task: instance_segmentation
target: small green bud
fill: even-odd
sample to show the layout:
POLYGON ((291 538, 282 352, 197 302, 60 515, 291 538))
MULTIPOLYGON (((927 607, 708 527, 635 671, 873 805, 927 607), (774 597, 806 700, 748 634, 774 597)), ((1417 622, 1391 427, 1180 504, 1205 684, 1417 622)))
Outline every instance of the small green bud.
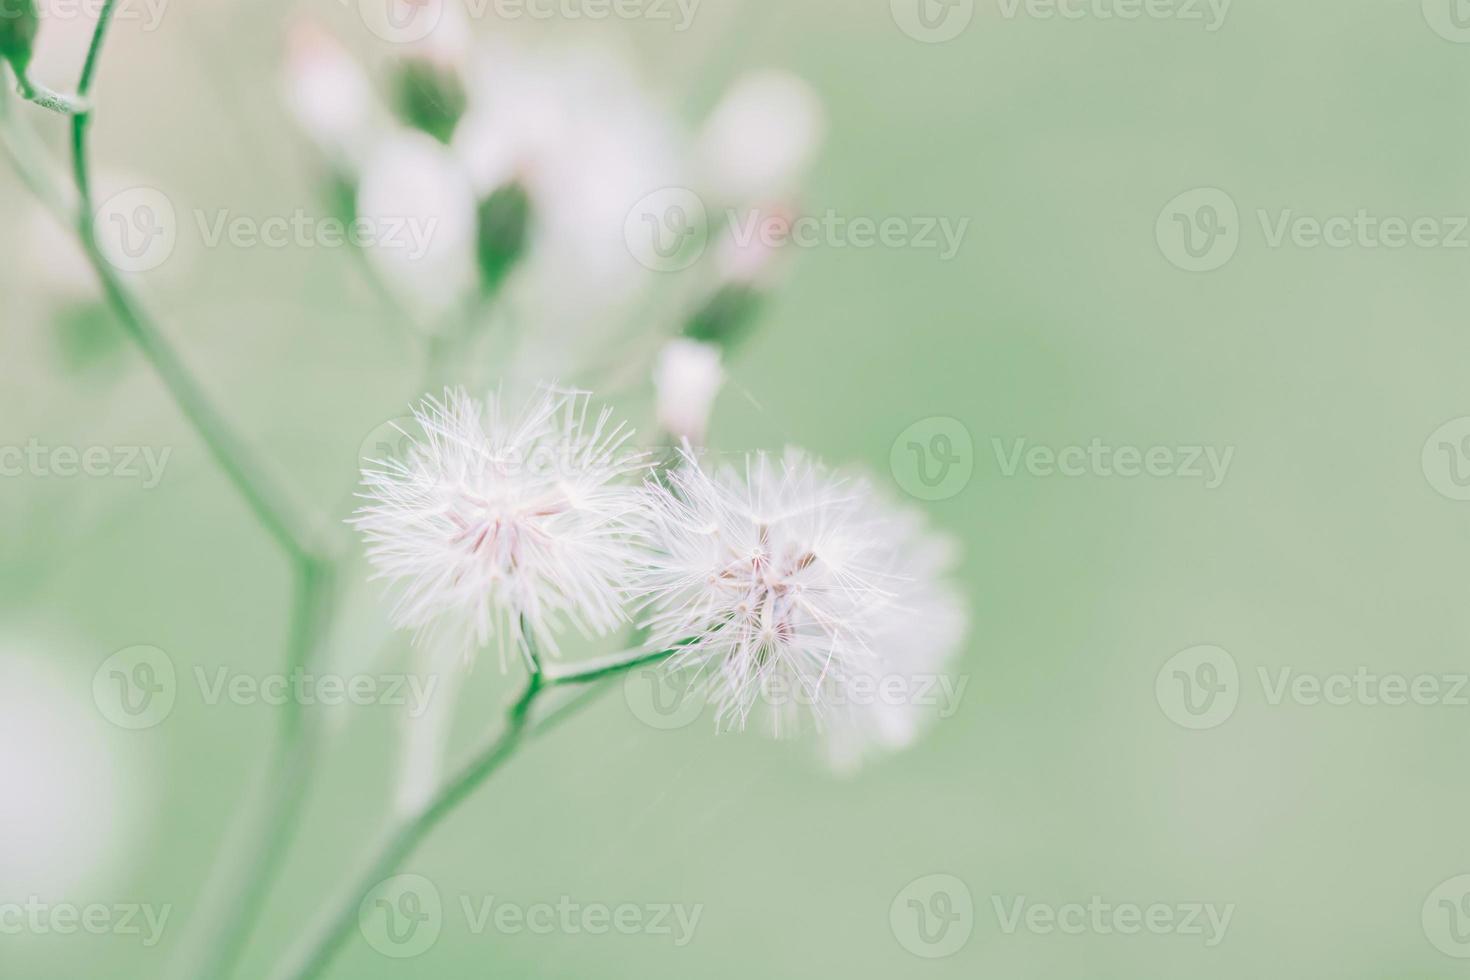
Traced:
POLYGON ((39 27, 39 17, 35 0, 0 0, 0 56, 12 63, 17 77, 23 81, 26 77, 39 27))
POLYGON ((749 282, 732 282, 721 287, 685 324, 684 335, 691 339, 713 344, 730 351, 742 339, 754 322, 764 299, 763 294, 749 282))
POLYGON ((496 289, 524 253, 529 233, 531 214, 531 201, 524 187, 517 183, 510 183, 496 190, 480 205, 478 217, 478 257, 483 290, 488 294, 496 289))
POLYGON ((415 57, 404 61, 399 70, 395 85, 397 109, 406 123, 430 135, 441 143, 448 144, 467 107, 468 99, 463 83, 455 69, 426 58, 415 57))

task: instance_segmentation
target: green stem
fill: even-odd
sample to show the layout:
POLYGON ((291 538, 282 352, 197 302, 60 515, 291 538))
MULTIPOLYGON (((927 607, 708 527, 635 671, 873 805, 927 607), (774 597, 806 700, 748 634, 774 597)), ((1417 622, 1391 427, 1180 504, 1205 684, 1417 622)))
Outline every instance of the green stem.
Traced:
POLYGON ((530 710, 542 688, 540 676, 532 673, 523 692, 509 710, 506 724, 423 809, 399 823, 388 835, 362 873, 306 947, 307 951, 297 963, 277 972, 278 976, 302 980, 318 976, 327 967, 350 933, 363 897, 383 879, 389 877, 439 823, 505 763, 513 755, 525 736, 530 710))
MULTIPOLYGON (((88 137, 91 118, 89 94, 96 79, 102 49, 118 0, 106 0, 95 27, 80 77, 71 128, 72 174, 79 198, 72 220, 87 258, 102 285, 106 299, 217 462, 263 526, 291 558, 297 575, 297 593, 288 658, 291 670, 306 664, 320 644, 330 618, 332 568, 303 518, 201 388, 101 250, 95 233, 88 137)), ((234 896, 216 932, 220 939, 206 945, 209 964, 197 977, 222 978, 230 971, 263 905, 268 888, 283 861, 302 804, 316 746, 299 704, 293 702, 284 710, 272 766, 266 775, 267 796, 260 802, 258 825, 240 856, 242 884, 223 893, 234 896)), ((54 188, 56 182, 33 162, 7 126, 6 146, 21 164, 22 175, 34 186, 54 188)), ((45 204, 64 215, 66 209, 60 192, 38 193, 45 204)), ((23 79, 22 88, 36 94, 36 87, 23 79)))
MULTIPOLYGON (((80 198, 75 225, 87 258, 102 283, 104 294, 128 332, 154 368, 217 462, 257 517, 287 553, 300 565, 316 560, 317 547, 306 520, 297 513, 282 490, 272 482, 267 470, 214 406, 123 281, 100 248, 95 233, 88 147, 88 134, 91 112, 76 114, 72 120, 72 175, 80 198)), ((93 36, 78 87, 80 96, 86 98, 95 79, 102 44, 118 0, 106 0, 93 36)))
POLYGON ((541 693, 558 687, 589 684, 671 655, 675 651, 635 652, 569 670, 531 673, 525 688, 509 710, 504 728, 473 754, 469 762, 419 811, 404 818, 386 837, 355 882, 304 946, 305 951, 298 959, 272 973, 279 980, 311 980, 321 975, 349 936, 363 898, 384 879, 390 877, 440 823, 508 761, 530 735, 539 734, 541 727, 529 725, 532 709, 541 693))
MULTIPOLYGON (((304 715, 302 704, 295 697, 286 702, 270 765, 264 773, 264 791, 252 817, 250 835, 219 882, 210 888, 221 906, 201 929, 204 938, 197 959, 182 975, 192 978, 224 978, 230 976, 262 911, 269 888, 281 868, 292 841, 315 760, 319 722, 304 715)), ((288 676, 307 667, 326 636, 334 599, 332 568, 324 564, 307 564, 299 571, 288 661, 288 676)))

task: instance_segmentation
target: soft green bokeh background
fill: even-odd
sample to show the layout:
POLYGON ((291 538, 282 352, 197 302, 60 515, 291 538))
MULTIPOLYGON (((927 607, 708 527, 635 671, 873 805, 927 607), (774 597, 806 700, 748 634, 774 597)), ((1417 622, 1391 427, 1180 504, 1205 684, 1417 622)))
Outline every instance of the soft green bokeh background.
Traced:
MULTIPOLYGON (((1426 939, 1420 907, 1439 882, 1470 870, 1468 707, 1268 705, 1256 671, 1453 673, 1467 670, 1465 505, 1437 494, 1420 465, 1424 440, 1446 420, 1470 414, 1470 249, 1269 248, 1255 214, 1470 215, 1470 48, 1432 32, 1418 1, 1239 0, 1214 34, 1197 21, 1005 18, 997 0, 980 0, 971 27, 949 44, 922 44, 898 30, 885 0, 707 3, 689 34, 641 23, 538 29, 635 44, 651 83, 695 111, 744 66, 792 67, 827 99, 830 139, 805 201, 810 211, 970 218, 964 250, 948 264, 929 251, 816 249, 804 255, 757 337, 738 357, 716 417, 716 442, 733 449, 792 441, 883 475, 897 434, 932 415, 959 418, 975 440, 975 477, 961 494, 926 508, 963 542, 974 624, 962 670, 972 678, 961 711, 912 749, 844 781, 824 775, 804 746, 641 725, 616 692, 525 756, 460 811, 406 867, 434 879, 452 912, 437 946, 416 961, 386 960, 354 935, 333 978, 459 977, 1449 977, 1465 970, 1426 939), (658 936, 472 936, 455 910, 461 893, 535 901, 704 903, 696 940, 680 950, 658 936), (1236 458, 1221 489, 1192 480, 1004 477, 990 445, 1023 437, 1038 444, 1233 445, 1236 458), (1099 895, 1112 902, 1235 904, 1227 938, 1003 933, 991 896, 1063 905, 1099 895), (1218 729, 1188 732, 1159 709, 1154 678, 1170 655, 1203 642, 1226 647, 1241 667, 1240 708, 1218 729), (1154 239, 1165 202, 1196 186, 1226 189, 1241 211, 1240 251, 1219 271, 1193 275, 1171 266, 1154 239), (958 876, 975 897, 975 933, 953 957, 928 962, 907 952, 889 928, 890 903, 911 880, 937 872, 958 876)), ((0 480, 5 655, 49 660, 57 690, 90 710, 91 673, 112 651, 141 642, 165 649, 181 667, 266 672, 281 660, 287 571, 133 352, 78 374, 59 366, 52 302, 26 268, 27 238, 8 233, 0 256, 0 444, 172 446, 165 481, 0 480)), ((359 441, 412 395, 405 358, 344 255, 223 249, 148 279, 149 302, 220 402, 324 516, 350 484, 359 441)), ((165 725, 131 734, 95 721, 93 753, 121 783, 122 809, 71 806, 54 821, 98 845, 95 872, 65 887, 44 870, 0 881, 1 899, 173 904, 174 916, 158 949, 125 937, 0 936, 0 976, 154 978, 186 938, 203 881, 266 755, 272 710, 205 703, 187 691, 165 725)), ((186 205, 271 214, 312 203, 310 159, 279 108, 276 76, 285 5, 211 1, 171 8, 155 34, 120 26, 107 53, 95 139, 100 166, 147 177, 186 205)), ((375 835, 392 760, 388 713, 348 713, 242 976, 262 977, 375 835)), ((483 663, 461 719, 464 741, 494 717, 508 682, 483 663)), ((75 72, 85 31, 52 33, 41 65, 59 81, 75 72)), ((30 204, 7 173, 0 208, 9 231, 28 229, 30 204)), ((56 734, 18 732, 7 756, 49 760, 56 734)), ((380 56, 349 11, 323 2, 314 13, 380 56)), ((39 804, 1 772, 0 813, 39 804)))

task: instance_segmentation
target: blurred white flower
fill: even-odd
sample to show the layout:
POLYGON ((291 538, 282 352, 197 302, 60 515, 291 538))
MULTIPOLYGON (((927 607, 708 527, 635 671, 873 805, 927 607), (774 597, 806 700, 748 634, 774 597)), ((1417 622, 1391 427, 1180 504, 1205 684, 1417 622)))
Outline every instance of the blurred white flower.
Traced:
POLYGON ((476 276, 476 207, 473 192, 461 167, 449 150, 424 133, 405 130, 393 133, 376 148, 365 166, 357 198, 357 215, 372 237, 365 251, 381 275, 414 307, 430 315, 441 314, 459 304, 473 287, 476 276))
POLYGON ((916 734, 918 727, 875 700, 853 696, 862 681, 894 672, 910 676, 946 659, 958 641, 949 586, 937 577, 943 569, 930 555, 934 544, 909 517, 885 504, 865 481, 833 472, 798 452, 778 460, 760 454, 747 460, 743 473, 727 466, 712 474, 692 460, 671 472, 669 487, 649 487, 651 532, 656 553, 641 584, 646 588, 651 645, 677 650, 668 667, 693 671, 715 705, 720 728, 743 728, 756 708, 762 708, 776 736, 796 731, 803 711, 809 708, 819 726, 838 739, 834 759, 861 755, 870 740, 898 745, 916 734))
POLYGON ((625 480, 647 464, 625 448, 632 430, 612 423, 610 409, 591 416, 587 394, 544 388, 520 414, 504 413, 496 396, 484 404, 456 390, 442 400, 428 399, 414 413, 425 435, 410 446, 405 459, 373 461, 363 475, 365 504, 352 520, 363 536, 377 577, 393 582, 398 592, 391 619, 396 627, 443 634, 431 640, 460 644, 467 654, 497 638, 503 662, 506 636, 556 655, 556 635, 569 623, 587 637, 605 635, 627 620, 624 603, 628 572, 638 559, 633 516, 642 498, 625 480))
POLYGON ((956 696, 964 687, 954 687, 955 677, 949 673, 969 627, 965 601, 948 579, 954 570, 957 550, 952 540, 928 531, 923 513, 913 508, 887 508, 886 502, 878 501, 875 522, 886 523, 885 537, 893 544, 895 594, 876 626, 875 654, 861 699, 829 714, 823 734, 826 758, 836 771, 849 774, 874 755, 903 749, 912 744, 937 714, 942 696, 956 696))
POLYGON ((124 843, 135 829, 141 784, 127 754, 117 751, 117 731, 109 726, 90 699, 87 684, 61 674, 51 661, 66 653, 55 643, 8 635, 0 640, 0 876, 9 894, 65 895, 66 890, 114 870, 113 865, 126 863, 124 843))
POLYGON ((310 22, 300 22, 292 26, 289 34, 283 80, 286 103, 301 129, 335 165, 354 171, 362 165, 377 125, 375 99, 371 83, 358 63, 331 35, 310 22))
POLYGON ((684 338, 676 338, 665 345, 658 355, 654 371, 654 383, 657 395, 657 415, 660 426, 678 441, 686 440, 697 445, 704 441, 714 403, 725 380, 720 349, 714 345, 684 338))
POLYGON ((454 143, 482 200, 495 190, 516 182, 525 188, 531 203, 530 251, 518 275, 523 301, 543 325, 542 340, 564 345, 567 329, 581 329, 594 316, 604 323, 646 286, 652 274, 631 255, 624 235, 625 221, 637 203, 652 192, 680 182, 680 138, 671 118, 639 84, 631 68, 613 52, 592 48, 529 52, 503 44, 486 51, 471 73, 470 109, 457 130, 454 143))
POLYGON ((822 100, 805 81, 788 71, 764 70, 745 75, 735 82, 705 124, 697 146, 700 165, 708 185, 724 203, 752 203, 793 194, 824 139, 825 123, 822 100))

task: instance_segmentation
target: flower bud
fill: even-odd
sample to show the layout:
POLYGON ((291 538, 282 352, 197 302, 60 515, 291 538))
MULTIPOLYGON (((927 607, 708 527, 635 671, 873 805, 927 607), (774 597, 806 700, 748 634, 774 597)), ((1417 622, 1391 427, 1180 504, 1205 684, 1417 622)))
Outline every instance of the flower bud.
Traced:
POLYGON ((685 324, 684 335, 691 340, 714 345, 727 350, 731 349, 742 339, 754 322, 763 300, 763 294, 748 283, 732 282, 720 287, 714 294, 685 324))
POLYGON ((470 101, 463 77, 469 57, 470 35, 465 13, 457 0, 442 3, 441 18, 429 35, 410 46, 405 56, 398 66, 392 84, 395 107, 404 122, 448 145, 470 101))
POLYGON ((0 0, 0 56, 11 63, 18 78, 25 79, 33 52, 34 43, 39 30, 39 14, 34 0, 0 0))
POLYGON ((407 124, 428 134, 442 143, 449 143, 457 126, 467 107, 468 99, 464 84, 457 73, 428 59, 412 58, 400 64, 394 84, 398 112, 407 124))
POLYGON ((657 410, 659 425, 677 441, 686 440, 696 444, 703 443, 715 400, 725 380, 720 349, 713 345, 679 337, 667 343, 659 353, 654 372, 654 382, 657 393, 657 410))
POLYGON ((791 193, 803 177, 824 137, 825 122, 821 100, 806 82, 790 72, 771 70, 748 74, 736 81, 704 126, 699 143, 699 154, 710 188, 729 203, 791 193))
POLYGON ((373 97, 371 83, 356 61, 334 38, 309 22, 292 27, 289 38, 284 77, 286 101, 300 128, 338 168, 355 168, 365 154, 372 129, 373 97))
POLYGON ((520 183, 510 183, 496 190, 480 204, 478 211, 477 254, 483 291, 490 293, 496 289, 525 251, 531 215, 531 200, 526 190, 520 183))

